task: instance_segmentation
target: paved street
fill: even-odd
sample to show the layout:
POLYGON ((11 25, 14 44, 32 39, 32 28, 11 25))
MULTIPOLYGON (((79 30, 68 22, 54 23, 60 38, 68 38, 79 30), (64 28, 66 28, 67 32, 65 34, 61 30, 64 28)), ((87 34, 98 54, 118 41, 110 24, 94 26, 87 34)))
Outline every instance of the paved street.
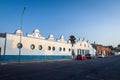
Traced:
POLYGON ((78 60, 61 60, 43 61, 36 61, 30 62, 32 61, 26 62, 26 61, 19 63, 1 63, 0 66, 0 80, 120 80, 120 56, 111 56, 113 57, 100 58, 89 60, 82 60, 84 61, 78 60))

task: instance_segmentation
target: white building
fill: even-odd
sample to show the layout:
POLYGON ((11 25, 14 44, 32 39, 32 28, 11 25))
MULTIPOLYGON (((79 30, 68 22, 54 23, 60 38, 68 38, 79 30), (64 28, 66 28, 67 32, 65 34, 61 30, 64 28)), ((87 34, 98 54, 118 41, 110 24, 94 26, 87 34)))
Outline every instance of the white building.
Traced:
POLYGON ((95 50, 89 42, 90 41, 88 41, 83 38, 84 39, 79 39, 76 43, 74 47, 74 48, 76 55, 82 55, 91 54, 91 56, 95 56, 95 50))
POLYGON ((70 43, 70 41, 66 42, 63 35, 61 35, 59 40, 55 41, 54 37, 53 35, 49 35, 48 39, 47 39, 41 35, 39 30, 37 29, 35 29, 32 34, 28 34, 25 36, 24 36, 22 31, 20 30, 16 30, 14 34, 4 33, 0 33, 0 58, 5 60, 17 60, 19 59, 24 60, 41 59, 54 59, 67 58, 71 58, 72 54, 71 53, 72 50, 71 49, 75 49, 74 50, 77 56, 77 54, 86 54, 88 53, 93 54, 94 54, 93 49, 89 42, 85 40, 81 40, 77 41, 75 45, 74 44, 73 48, 72 47, 70 43), (22 45, 20 50, 18 47, 18 46, 21 41, 22 45), (21 49, 21 53, 20 51, 21 49))

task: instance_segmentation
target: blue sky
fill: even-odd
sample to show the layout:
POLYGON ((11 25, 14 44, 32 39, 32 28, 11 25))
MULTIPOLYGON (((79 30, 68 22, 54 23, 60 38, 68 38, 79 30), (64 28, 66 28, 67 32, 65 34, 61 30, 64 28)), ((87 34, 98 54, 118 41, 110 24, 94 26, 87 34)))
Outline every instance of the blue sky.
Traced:
POLYGON ((32 31, 36 28, 38 28, 43 36, 47 38, 49 34, 53 34, 56 40, 57 39, 61 36, 59 35, 64 35, 66 40, 68 40, 70 35, 74 35, 77 39, 80 38, 85 38, 91 42, 94 42, 105 45, 110 45, 117 46, 117 44, 120 44, 120 0, 0 0, 0 32, 4 33, 5 32, 10 33, 14 33, 14 31, 20 27, 20 22, 22 11, 25 5, 27 8, 24 14, 23 19, 23 30, 24 34, 28 33, 32 33, 32 31))

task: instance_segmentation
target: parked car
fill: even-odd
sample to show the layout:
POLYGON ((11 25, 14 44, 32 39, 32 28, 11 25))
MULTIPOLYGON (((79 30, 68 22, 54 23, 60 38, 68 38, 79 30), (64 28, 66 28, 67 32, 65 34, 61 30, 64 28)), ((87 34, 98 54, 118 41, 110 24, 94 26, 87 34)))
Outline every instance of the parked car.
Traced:
POLYGON ((91 57, 92 59, 91 54, 87 54, 85 55, 87 59, 91 59, 91 57))
POLYGON ((76 59, 79 60, 86 60, 88 58, 84 55, 77 55, 76 59))
POLYGON ((97 57, 95 55, 89 54, 84 55, 88 58, 86 59, 95 59, 97 57))

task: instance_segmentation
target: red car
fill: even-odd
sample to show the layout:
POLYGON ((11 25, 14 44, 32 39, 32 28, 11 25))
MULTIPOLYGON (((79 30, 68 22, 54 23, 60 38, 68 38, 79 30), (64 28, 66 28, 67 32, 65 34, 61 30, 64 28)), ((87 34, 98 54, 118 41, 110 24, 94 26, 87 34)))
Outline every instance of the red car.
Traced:
POLYGON ((79 60, 86 60, 88 58, 84 55, 77 55, 76 59, 79 60))

